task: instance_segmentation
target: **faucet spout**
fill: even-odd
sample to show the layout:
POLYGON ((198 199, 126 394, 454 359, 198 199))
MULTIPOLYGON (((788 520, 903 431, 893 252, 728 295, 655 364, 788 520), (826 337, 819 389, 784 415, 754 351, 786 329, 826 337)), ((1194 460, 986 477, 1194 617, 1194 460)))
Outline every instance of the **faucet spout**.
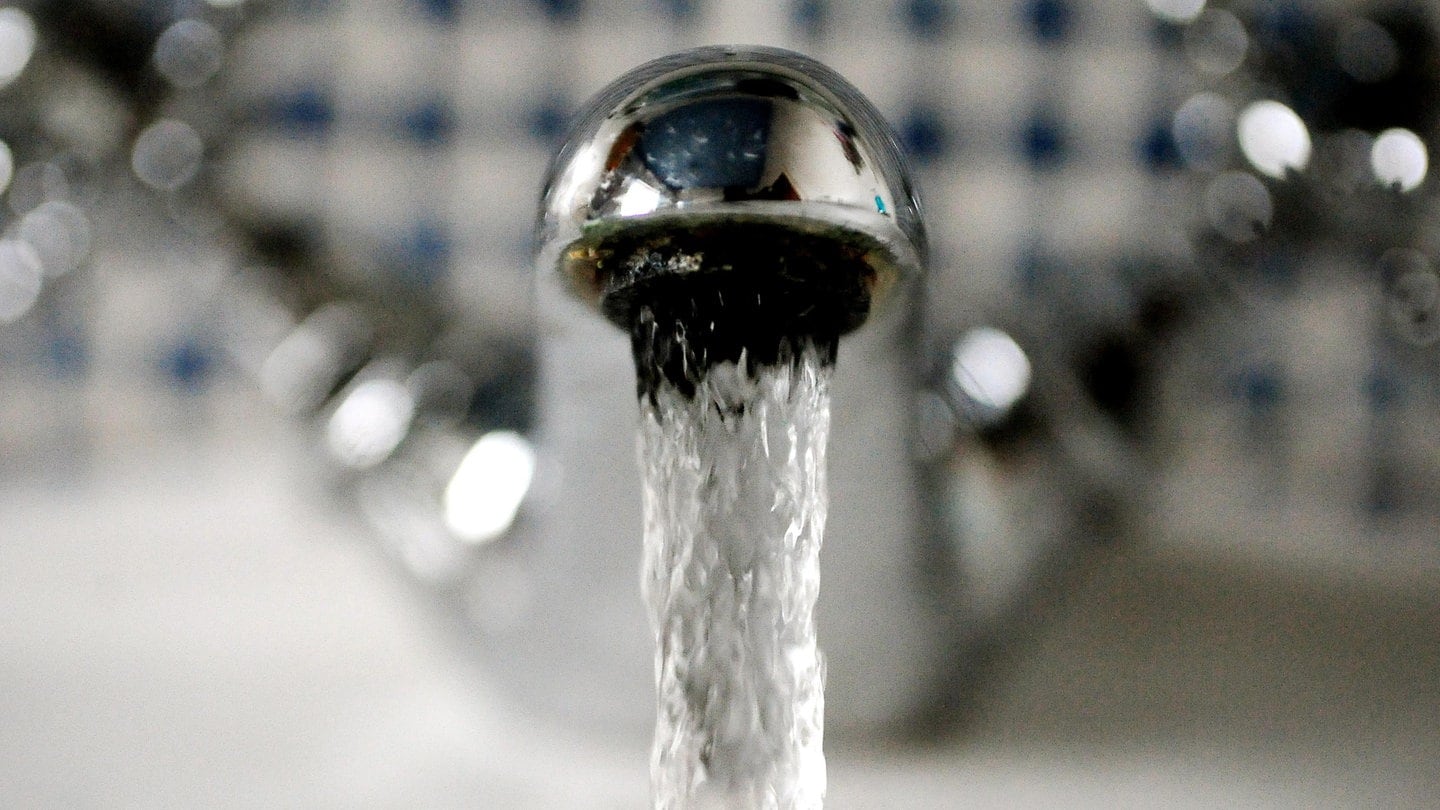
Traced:
MULTIPOLYGON (((536 232, 539 313, 543 329, 540 409, 541 491, 556 493, 523 550, 556 599, 536 606, 534 620, 564 628, 566 666, 542 668, 556 678, 575 670, 576 688, 546 690, 533 678, 520 687, 562 696, 604 696, 564 710, 585 716, 647 706, 656 719, 655 785, 707 785, 738 797, 779 784, 823 785, 822 713, 852 728, 896 725, 931 700, 939 627, 915 570, 921 494, 908 449, 919 280, 927 249, 918 202, 891 131, 872 105, 835 72, 801 55, 769 48, 709 47, 662 58, 621 77, 592 100, 557 153, 546 178, 536 232), (643 536, 645 616, 627 614, 635 567, 622 550, 643 536), (643 646, 655 654, 656 698, 636 694, 645 677, 643 646), (828 597, 818 594, 818 551, 825 535, 828 597), (643 482, 623 473, 634 458, 639 427, 643 482), (633 367, 640 408, 617 383, 633 367), (823 625, 829 657, 822 663, 813 633, 823 625)), ((518 631, 495 639, 518 656, 545 656, 532 635, 518 631)))
POLYGON ((804 335, 827 345, 860 325, 901 280, 919 274, 926 248, 918 203, 895 142, 877 111, 845 79, 817 62, 791 52, 766 48, 708 47, 682 53, 639 67, 600 92, 557 155, 547 179, 538 226, 541 272, 558 271, 570 289, 622 328, 634 331, 641 320, 654 320, 656 302, 699 296, 686 322, 688 337, 715 344, 699 360, 732 361, 739 345, 764 352, 804 335), (763 330, 760 334, 717 333, 723 321, 763 330), (720 305, 731 311, 729 318, 711 317, 720 305))
POLYGON ((651 760, 655 808, 721 801, 728 807, 818 808, 825 792, 823 740, 825 665, 816 640, 820 547, 828 512, 826 469, 832 380, 839 338, 860 326, 903 277, 919 275, 924 246, 917 205, 894 144, 873 107, 837 75, 799 55, 764 49, 713 48, 689 52, 639 69, 601 94, 559 155, 546 191, 540 225, 542 273, 552 264, 573 291, 630 334, 641 407, 644 532, 643 591, 656 644, 657 719, 651 760))

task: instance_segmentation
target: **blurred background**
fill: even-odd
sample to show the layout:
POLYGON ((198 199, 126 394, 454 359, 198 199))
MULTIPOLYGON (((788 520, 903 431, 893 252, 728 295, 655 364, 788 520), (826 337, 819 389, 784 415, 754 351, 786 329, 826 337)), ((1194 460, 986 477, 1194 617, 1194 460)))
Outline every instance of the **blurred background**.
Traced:
POLYGON ((1440 12, 1425 0, 730 0, 6 0, 0 3, 0 763, 0 801, 11 807, 633 807, 645 805, 649 673, 637 584, 639 546, 584 546, 590 530, 554 520, 579 500, 638 527, 638 490, 628 455, 613 466, 615 483, 575 494, 565 472, 607 433, 631 454, 625 372, 554 370, 555 316, 532 296, 531 228, 546 165, 578 106, 615 76, 649 59, 698 44, 745 42, 794 48, 835 67, 881 107, 913 162, 932 242, 931 271, 902 340, 841 355, 841 367, 899 369, 897 389, 835 410, 890 419, 880 438, 836 442, 832 467, 863 473, 879 442, 901 447, 906 473, 853 500, 867 511, 909 515, 889 536, 827 545, 821 635, 831 661, 831 807, 1430 807, 1440 795, 1440 228, 1428 162, 1440 108, 1440 12), (563 418, 604 397, 619 400, 610 423, 563 418), (916 605, 899 628, 875 612, 897 601, 916 605))

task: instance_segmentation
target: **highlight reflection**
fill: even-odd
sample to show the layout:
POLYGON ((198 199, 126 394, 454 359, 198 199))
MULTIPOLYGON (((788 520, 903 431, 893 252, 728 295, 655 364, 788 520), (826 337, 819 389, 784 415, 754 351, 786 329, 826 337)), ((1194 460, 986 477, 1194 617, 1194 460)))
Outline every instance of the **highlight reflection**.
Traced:
POLYGON ((359 469, 370 468, 385 460, 405 437, 414 414, 414 400, 406 386, 392 379, 379 378, 361 381, 343 398, 328 422, 326 436, 328 447, 337 459, 348 466, 359 469))
POLYGON ((960 391, 980 411, 978 415, 983 422, 994 422, 1004 417, 1028 392, 1032 376, 1031 364, 1025 353, 1010 336, 999 330, 987 326, 971 330, 957 342, 951 369, 953 381, 960 391))
POLYGON ((0 87, 10 84, 24 71, 34 52, 37 42, 37 32, 35 24, 31 17, 22 10, 15 8, 2 8, 0 12, 0 87))
POLYGON ((482 436, 467 452, 445 490, 443 507, 447 527, 458 537, 470 543, 483 543, 497 538, 511 525, 530 486, 536 463, 535 450, 520 434, 508 431, 495 431, 482 436))
POLYGON ((1271 100, 1261 100, 1248 105, 1240 115, 1237 124, 1237 133, 1242 152, 1253 166, 1262 173, 1278 179, 1284 179, 1290 170, 1301 171, 1308 165, 1312 150, 1311 140, 1305 124, 1295 112, 1282 103, 1271 100))
POLYGON ((1382 132, 1376 139, 1371 151, 1371 164, 1377 178, 1383 185, 1407 192, 1421 186, 1428 172, 1428 154, 1425 144, 1415 133, 1403 128, 1394 128, 1382 132))

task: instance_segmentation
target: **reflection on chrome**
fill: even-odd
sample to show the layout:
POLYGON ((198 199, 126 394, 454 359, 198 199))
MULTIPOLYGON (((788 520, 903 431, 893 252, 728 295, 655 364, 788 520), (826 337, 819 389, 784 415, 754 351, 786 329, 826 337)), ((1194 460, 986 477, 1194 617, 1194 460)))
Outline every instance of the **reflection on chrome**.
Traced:
POLYGON ((1201 71, 1215 75, 1225 75, 1234 71, 1243 63, 1249 47, 1249 37, 1241 21, 1230 11, 1222 9, 1212 9, 1204 12, 1185 30, 1184 43, 1187 55, 1192 63, 1201 71))
POLYGON ((1227 99, 1214 93, 1201 92, 1188 99, 1175 113, 1172 126, 1172 135, 1182 160, 1192 169, 1217 170, 1225 165, 1231 150, 1233 126, 1235 118, 1235 108, 1227 99))
POLYGON ((662 199, 662 191, 638 178, 634 178, 627 181, 616 199, 616 215, 626 217, 641 215, 652 212, 658 208, 662 199))
POLYGON ((1413 190, 1422 184, 1428 172, 1428 153, 1425 144, 1415 133, 1403 128, 1394 128, 1382 132, 1376 139, 1371 152, 1371 164, 1376 177, 1383 185, 1406 192, 1413 190))
POLYGON ((183 121, 164 119, 152 125, 141 133, 136 140, 132 153, 132 167, 135 174, 143 183, 158 190, 173 191, 189 183, 199 171, 204 153, 203 141, 193 127, 183 121))
POLYGON ((24 316, 34 304, 43 284, 43 268, 32 247, 23 242, 7 239, 0 241, 0 323, 12 323, 24 316))
POLYGON ((1252 242, 1270 229, 1274 214, 1273 201, 1269 191, 1260 180, 1248 173, 1239 171, 1227 171, 1216 176, 1207 187, 1204 198, 1204 211, 1211 226, 1227 240, 1239 244, 1252 242))
POLYGON ((373 467, 386 459, 407 435, 416 405, 408 388, 393 379, 378 378, 359 382, 343 397, 330 418, 326 432, 327 446, 336 459, 347 466, 358 469, 373 467))
POLYGON ((468 451, 445 489, 443 506, 446 525, 458 537, 470 543, 481 543, 493 540, 505 532, 512 523, 529 488, 536 464, 535 451, 528 441, 517 433, 506 431, 495 431, 482 436, 468 451))
POLYGON ((170 26, 157 40, 153 56, 154 67, 170 83, 181 88, 191 88, 199 86, 208 80, 220 69, 223 56, 223 43, 221 35, 213 26, 197 19, 183 19, 170 26))
POLYGON ((0 87, 4 87, 14 81, 24 70, 33 55, 37 41, 37 31, 33 19, 25 12, 17 8, 0 8, 0 87))
POLYGON ((539 268, 560 270, 575 292, 598 306, 605 280, 599 269, 608 239, 619 227, 662 226, 672 217, 685 217, 688 227, 705 220, 781 223, 805 233, 845 233, 863 245, 864 260, 875 272, 874 292, 883 295, 902 276, 920 267, 917 246, 925 244, 916 198, 901 167, 901 156, 879 114, 843 79, 824 66, 792 52, 760 47, 707 47, 656 60, 619 79, 597 97, 556 156, 547 177, 537 235, 539 268))
POLYGON ((55 277, 69 272, 80 266, 89 255, 93 234, 90 220, 80 208, 68 202, 52 200, 35 208, 25 215, 18 226, 18 237, 33 249, 42 266, 45 277, 55 277))
POLYGON ((1197 18, 1205 7, 1205 0, 1145 0, 1146 4, 1154 14, 1169 22, 1178 23, 1187 23, 1197 18))
POLYGON ((951 370, 953 384, 979 412, 977 416, 984 422, 996 422, 1003 418, 1029 391, 1032 374, 1031 364, 1023 349, 1007 334, 991 327, 981 327, 968 332, 956 344, 951 370))
POLYGON ((1241 149, 1247 159, 1260 173, 1283 180, 1291 170, 1302 171, 1308 165, 1312 150, 1310 135, 1303 121, 1293 110, 1278 101, 1260 100, 1250 104, 1240 114, 1237 124, 1237 134, 1241 149))

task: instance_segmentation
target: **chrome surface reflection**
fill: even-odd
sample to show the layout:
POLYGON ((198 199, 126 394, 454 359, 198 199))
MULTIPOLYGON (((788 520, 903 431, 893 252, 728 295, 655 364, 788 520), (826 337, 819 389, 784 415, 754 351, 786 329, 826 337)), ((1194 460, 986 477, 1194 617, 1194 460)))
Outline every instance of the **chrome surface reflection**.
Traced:
POLYGON ((544 270, 558 265, 576 293, 598 305, 605 280, 597 268, 608 235, 642 225, 661 227, 670 217, 685 216, 686 227, 709 220, 775 223, 802 233, 833 235, 858 247, 873 273, 872 299, 878 301, 898 279, 918 274, 926 244, 917 203, 894 140, 877 111, 847 81, 819 63, 795 53, 771 48, 708 47, 684 52, 644 65, 618 79, 596 97, 557 155, 546 182, 538 228, 539 266, 544 270))

